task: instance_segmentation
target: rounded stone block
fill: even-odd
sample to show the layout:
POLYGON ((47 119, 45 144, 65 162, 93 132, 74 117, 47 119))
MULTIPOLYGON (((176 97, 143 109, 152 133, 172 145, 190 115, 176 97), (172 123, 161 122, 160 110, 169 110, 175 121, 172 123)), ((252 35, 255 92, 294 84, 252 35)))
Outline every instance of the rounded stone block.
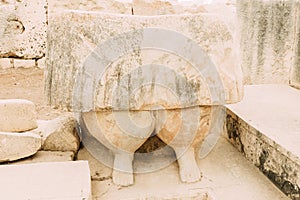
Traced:
POLYGON ((40 136, 31 132, 18 133, 0 132, 0 163, 3 162, 13 161, 16 160, 30 156, 36 153, 41 147, 41 145, 42 141, 40 136))
POLYGON ((35 106, 31 101, 20 99, 10 99, 8 100, 0 100, 0 131, 7 132, 21 132, 31 130, 37 128, 37 118, 35 106))

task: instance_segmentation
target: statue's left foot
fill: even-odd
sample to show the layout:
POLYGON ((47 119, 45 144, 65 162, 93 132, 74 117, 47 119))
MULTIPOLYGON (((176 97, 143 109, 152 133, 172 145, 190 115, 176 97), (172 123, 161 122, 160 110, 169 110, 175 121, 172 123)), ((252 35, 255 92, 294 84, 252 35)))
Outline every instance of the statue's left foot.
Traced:
POLYGON ((115 154, 114 163, 114 167, 112 175, 113 180, 114 184, 121 186, 128 186, 133 185, 134 181, 133 174, 133 169, 132 164, 133 158, 133 154, 121 153, 123 154, 115 154))
POLYGON ((122 172, 114 169, 113 172, 112 176, 113 178, 113 183, 119 186, 128 186, 133 185, 134 181, 133 180, 133 173, 122 172))

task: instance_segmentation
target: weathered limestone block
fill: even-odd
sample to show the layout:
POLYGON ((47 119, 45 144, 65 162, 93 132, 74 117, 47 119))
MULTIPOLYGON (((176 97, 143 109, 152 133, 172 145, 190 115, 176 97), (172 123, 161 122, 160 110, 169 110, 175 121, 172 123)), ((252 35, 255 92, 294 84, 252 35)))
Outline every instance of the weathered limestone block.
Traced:
POLYGON ((300 4, 298 1, 294 1, 294 6, 293 4, 294 11, 293 9, 293 14, 295 17, 295 23, 293 27, 295 31, 294 36, 295 36, 294 41, 295 46, 294 47, 295 53, 293 59, 293 65, 291 70, 290 79, 290 85, 291 85, 299 89, 300 89, 300 56, 299 58, 300 50, 300 11, 299 13, 300 4))
POLYGON ((1 198, 6 199, 65 199, 63 200, 72 199, 83 199, 87 200, 91 199, 91 187, 90 174, 88 164, 86 161, 78 161, 64 162, 42 163, 18 165, 6 165, 0 166, 0 176, 1 194, 1 198))
POLYGON ((4 132, 0 132, 0 162, 4 162, 17 160, 23 158, 30 156, 36 153, 41 147, 41 145, 42 141, 40 136, 32 132, 14 133, 4 132))
POLYGON ((294 41, 295 20, 296 1, 292 1, 252 0, 239 0, 237 3, 238 14, 241 26, 241 38, 242 66, 245 84, 289 84, 289 75, 290 69, 293 65, 294 49, 293 45, 294 41))
POLYGON ((223 16, 211 14, 148 16, 132 16, 73 11, 50 17, 49 25, 48 50, 48 65, 46 75, 46 88, 49 103, 57 107, 74 110, 73 105, 78 103, 81 111, 108 109, 121 110, 125 109, 140 110, 154 110, 153 106, 158 105, 162 106, 166 109, 183 108, 198 105, 207 105, 238 102, 243 96, 241 68, 239 64, 238 47, 238 40, 229 28, 223 16), (136 49, 131 52, 125 50, 133 45, 136 49), (105 45, 96 49, 96 54, 91 54, 99 44, 105 45), (157 29, 148 29, 143 32, 138 30, 154 27, 157 29), (98 67, 94 69, 88 68, 90 64, 98 67), (153 49, 143 49, 153 45, 153 49), (172 51, 176 53, 168 53, 168 47, 172 51), (84 95, 79 91, 84 89, 84 95), (136 34, 130 35, 134 30, 136 34), (78 89, 79 95, 75 95, 78 89), (88 61, 85 60, 90 56, 88 61))
POLYGON ((41 1, 39 0, 25 0, 23 1, 17 1, 13 3, 1 6, 0 7, 0 57, 20 57, 29 59, 30 58, 39 58, 45 55, 46 43, 47 17, 47 4, 46 0, 41 1))
POLYGON ((51 162, 59 162, 72 161, 74 158, 74 152, 68 152, 50 151, 39 151, 31 157, 27 158, 28 159, 23 159, 19 161, 12 162, 12 164, 26 164, 32 163, 51 162))
POLYGON ((74 118, 70 115, 64 115, 66 116, 61 116, 52 120, 38 120, 38 128, 34 130, 35 132, 40 134, 41 135, 43 140, 42 149, 48 151, 68 151, 77 152, 80 143, 79 138, 75 129, 76 125, 76 122, 74 118))
POLYGON ((11 132, 19 132, 26 131, 37 128, 37 118, 36 114, 35 105, 31 102, 27 100, 19 99, 10 99, 8 100, 0 100, 0 131, 11 132))
POLYGON ((14 68, 34 68, 36 65, 35 60, 31 59, 30 60, 20 59, 13 59, 13 64, 14 68))
POLYGON ((0 58, 0 69, 6 69, 14 67, 13 66, 12 59, 8 58, 0 58))
POLYGON ((79 0, 71 0, 67 1, 55 0, 50 0, 52 1, 48 1, 49 8, 49 12, 52 13, 60 12, 64 10, 76 10, 95 11, 99 11, 109 13, 132 14, 132 4, 131 0, 127 1, 112 0, 108 1, 104 0, 87 0, 83 1, 79 0))

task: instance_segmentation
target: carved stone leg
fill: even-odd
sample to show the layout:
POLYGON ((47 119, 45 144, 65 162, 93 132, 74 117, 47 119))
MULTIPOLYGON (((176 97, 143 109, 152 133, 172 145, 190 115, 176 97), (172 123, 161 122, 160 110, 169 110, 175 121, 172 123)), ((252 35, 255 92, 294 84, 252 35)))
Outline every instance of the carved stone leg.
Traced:
POLYGON ((95 112, 83 113, 83 118, 85 121, 90 134, 94 137, 114 153, 113 175, 113 182, 117 185, 128 186, 133 184, 133 171, 132 164, 134 156, 134 152, 145 142, 154 130, 154 122, 152 114, 150 111, 105 111, 101 112, 95 112))
POLYGON ((114 184, 122 186, 126 186, 133 185, 134 181, 133 174, 133 169, 132 164, 134 156, 134 153, 126 153, 122 152, 124 153, 115 153, 114 163, 114 167, 112 175, 114 184))
POLYGON ((191 146, 191 147, 187 149, 183 149, 179 147, 173 145, 172 149, 173 148, 176 154, 177 159, 179 167, 179 172, 182 183, 183 182, 191 183, 200 180, 201 176, 197 163, 195 159, 195 154, 194 147, 191 146))
POLYGON ((207 106, 208 107, 197 107, 182 109, 159 111, 156 112, 156 130, 158 134, 158 137, 162 139, 163 141, 174 149, 178 162, 180 173, 180 177, 182 181, 190 183, 200 180, 201 176, 197 163, 195 159, 195 148, 199 146, 202 142, 209 131, 210 122, 211 114, 211 107, 207 106))

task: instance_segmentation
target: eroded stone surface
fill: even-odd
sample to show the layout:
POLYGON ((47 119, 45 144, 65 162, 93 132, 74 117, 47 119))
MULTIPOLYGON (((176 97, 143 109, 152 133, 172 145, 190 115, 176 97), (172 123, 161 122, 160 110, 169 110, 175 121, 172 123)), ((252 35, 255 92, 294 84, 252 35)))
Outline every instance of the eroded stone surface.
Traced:
POLYGON ((10 99, 8 100, 0 100, 0 131, 11 132, 19 132, 26 131, 37 128, 37 118, 36 114, 35 105, 31 102, 27 100, 19 99, 10 99))
POLYGON ((68 152, 50 151, 39 151, 31 157, 27 158, 28 159, 23 159, 19 161, 12 162, 11 164, 26 164, 32 163, 51 162, 59 162, 72 161, 74 158, 74 152, 68 152))
POLYGON ((45 55, 46 43, 47 17, 47 4, 46 0, 41 1, 39 0, 26 0, 22 1, 7 2, 7 4, 0 6, 0 57, 20 57, 29 59, 30 58, 39 58, 45 55))
POLYGON ((43 140, 42 148, 43 150, 52 151, 68 151, 77 152, 80 143, 79 138, 76 131, 76 122, 74 118, 71 114, 68 114, 61 116, 52 120, 38 120, 38 128, 34 130, 34 131, 42 136, 43 140))
POLYGON ((32 132, 14 133, 4 132, 0 132, 0 162, 4 162, 17 160, 23 158, 30 156, 36 153, 41 147, 41 145, 42 141, 40 136, 32 132))
POLYGON ((296 15, 297 5, 296 1, 248 0, 244 1, 237 1, 237 6, 238 14, 241 24, 240 30, 241 34, 241 50, 244 79, 244 84, 289 84, 289 77, 290 69, 293 65, 295 33, 294 35, 295 24, 294 20, 296 15))
MULTIPOLYGON (((238 58, 238 42, 222 16, 209 14, 159 16, 137 16, 115 15, 74 11, 52 16, 49 22, 49 34, 48 62, 46 88, 50 103, 55 106, 72 110, 74 82, 77 70, 81 67, 86 58, 97 45, 104 42, 110 38, 126 31, 131 31, 143 28, 155 27, 178 32, 194 40, 210 58, 217 69, 224 87, 226 103, 238 102, 242 97, 242 76, 238 58), (61 39, 68 38, 68 40, 61 39)), ((206 74, 205 80, 200 76, 208 72, 204 70, 200 73, 183 59, 175 55, 160 51, 142 50, 137 50, 117 59, 105 72, 101 77, 96 77, 100 69, 91 70, 84 68, 87 74, 93 74, 93 77, 86 78, 94 83, 85 90, 92 99, 92 106, 85 110, 106 108, 121 109, 150 110, 152 105, 161 105, 166 108, 180 108, 195 105, 208 105, 212 104, 211 94, 206 83, 213 76, 206 74), (122 85, 121 89, 128 93, 130 97, 129 103, 117 99, 121 97, 113 87, 117 84, 122 85), (160 65, 160 67, 141 68, 143 72, 140 77, 137 67, 146 64, 160 65), (147 77, 153 77, 154 81, 154 88, 146 84, 142 87, 142 83, 148 81, 147 77), (164 80, 163 84, 159 84, 159 80, 164 80), (164 84, 168 85, 165 87, 158 86, 164 84), (144 98, 145 95, 152 98, 144 98), (176 62, 172 61, 176 57, 176 62)), ((164 38, 160 37, 152 39, 162 45, 169 37, 164 38)), ((135 35, 129 41, 133 43, 139 43, 139 36, 135 35)), ((107 44, 106 53, 109 48, 122 43, 107 44)), ((77 79, 77 81, 89 84, 89 81, 77 79)), ((84 108, 90 101, 83 101, 84 108)), ((208 63, 202 63, 200 67, 208 66, 208 63)), ((122 51, 122 47, 117 47, 118 51, 122 51)), ((214 66, 208 70, 213 70, 214 66)), ((200 58, 196 56, 192 58, 200 58)))

